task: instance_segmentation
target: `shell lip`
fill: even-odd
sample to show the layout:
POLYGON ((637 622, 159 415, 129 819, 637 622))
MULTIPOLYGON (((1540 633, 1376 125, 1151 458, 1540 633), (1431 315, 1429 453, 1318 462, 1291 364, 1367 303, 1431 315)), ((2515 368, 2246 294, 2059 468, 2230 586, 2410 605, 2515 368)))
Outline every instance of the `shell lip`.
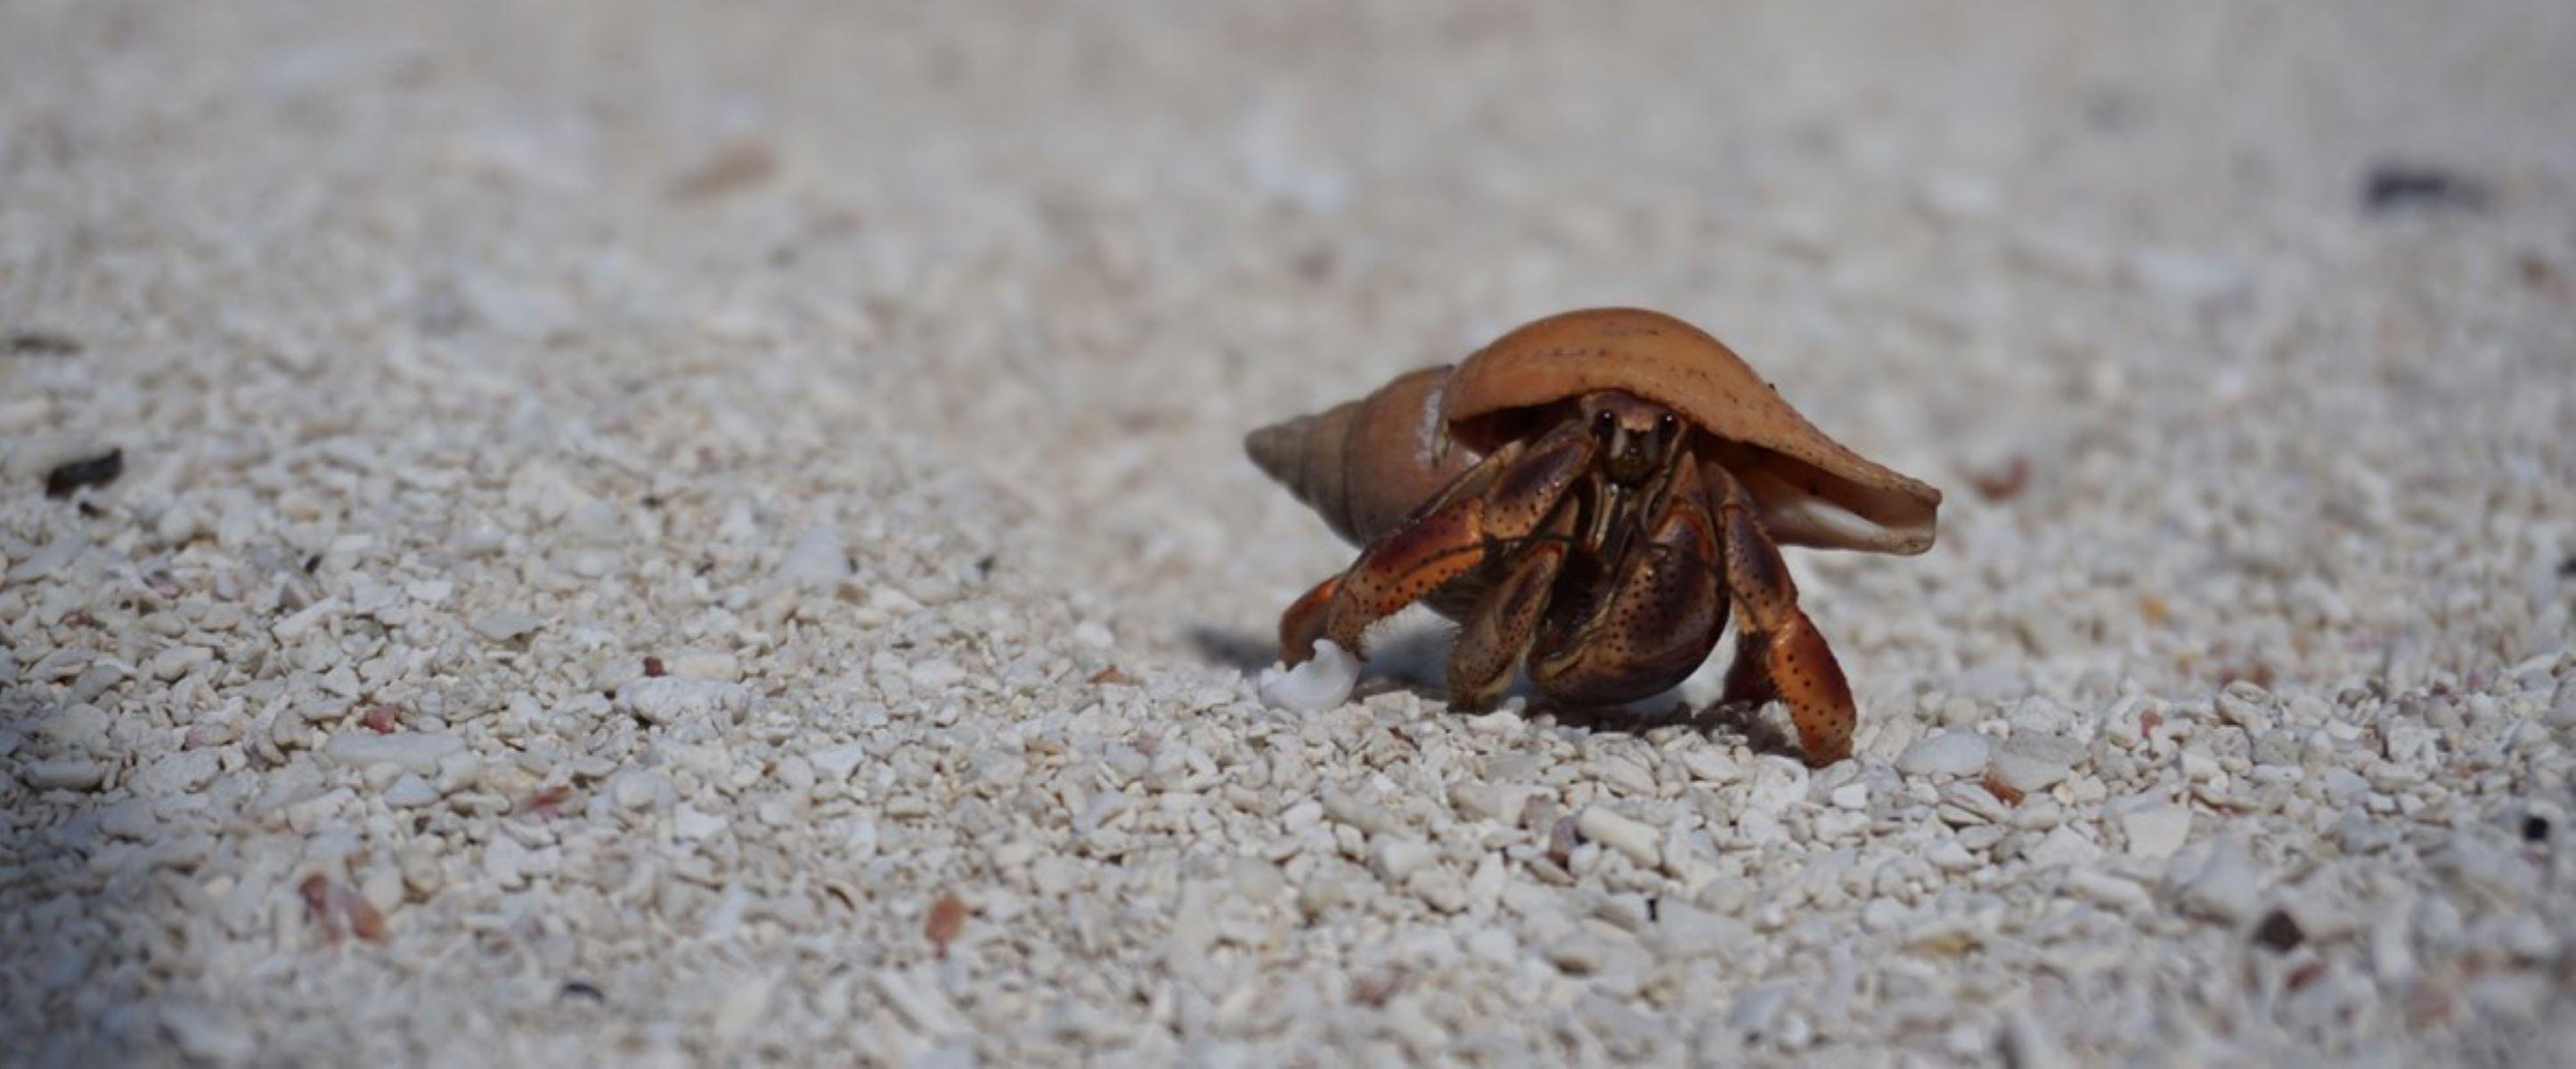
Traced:
POLYGON ((1598 390, 1618 389, 1673 408, 1719 444, 1709 454, 1744 481, 1773 536, 1780 543, 1912 555, 1927 551, 1934 542, 1940 490, 1864 458, 1815 427, 1726 345, 1696 327, 1664 313, 1635 308, 1593 308, 1552 315, 1509 331, 1458 365, 1444 401, 1443 416, 1458 442, 1481 454, 1543 426, 1573 399, 1598 390))
POLYGON ((1836 477, 1786 456, 1753 447, 1741 447, 1751 454, 1734 463, 1721 462, 1744 483, 1767 530, 1779 544, 1913 556, 1931 550, 1937 537, 1937 509, 1943 497, 1937 489, 1902 476, 1895 476, 1910 486, 1881 487, 1836 477))

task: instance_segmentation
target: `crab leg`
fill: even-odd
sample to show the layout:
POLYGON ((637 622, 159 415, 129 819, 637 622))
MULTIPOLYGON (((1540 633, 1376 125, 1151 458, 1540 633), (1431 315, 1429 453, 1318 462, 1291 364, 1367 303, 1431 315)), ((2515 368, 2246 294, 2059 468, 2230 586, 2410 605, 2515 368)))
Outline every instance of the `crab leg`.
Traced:
POLYGON ((1279 638, 1282 660, 1293 667, 1313 657, 1313 642, 1323 636, 1325 616, 1341 585, 1343 572, 1325 578, 1297 599, 1283 612, 1279 626, 1279 638))
POLYGON ((1481 709, 1490 706, 1508 684, 1513 671, 1532 642, 1571 547, 1576 509, 1560 509, 1544 536, 1506 554, 1504 575, 1478 597, 1455 639, 1448 664, 1448 699, 1454 708, 1481 709))
POLYGON ((1723 583, 1742 614, 1736 659, 1729 671, 1724 701, 1761 703, 1776 699, 1788 704, 1807 764, 1819 768, 1849 756, 1856 715, 1851 691, 1831 650, 1797 602, 1797 590, 1776 546, 1755 515, 1750 497, 1735 477, 1713 462, 1703 469, 1714 490, 1719 537, 1723 552, 1723 583))
POLYGON ((1294 665, 1309 658, 1313 641, 1321 637, 1357 654, 1366 628, 1485 563, 1504 543, 1525 538, 1546 524, 1595 457, 1598 445, 1577 425, 1566 425, 1526 445, 1507 444, 1464 472, 1425 509, 1366 548, 1348 570, 1308 591, 1282 615, 1282 660, 1294 665))
POLYGON ((1717 536, 1695 464, 1676 464, 1661 486, 1645 494, 1648 511, 1637 540, 1613 553, 1617 569, 1586 607, 1564 626, 1551 626, 1534 647, 1529 667, 1534 684, 1548 696, 1575 703, 1616 703, 1663 691, 1677 684, 1706 660, 1724 625, 1728 604, 1711 579, 1717 570, 1717 536))

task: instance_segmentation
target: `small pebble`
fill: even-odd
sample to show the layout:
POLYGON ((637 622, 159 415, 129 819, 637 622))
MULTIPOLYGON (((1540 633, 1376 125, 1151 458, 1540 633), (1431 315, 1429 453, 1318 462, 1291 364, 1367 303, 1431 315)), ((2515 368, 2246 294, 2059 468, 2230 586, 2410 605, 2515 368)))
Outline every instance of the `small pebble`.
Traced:
POLYGON ((1586 839, 1602 843, 1628 857, 1640 867, 1652 868, 1660 864, 1660 834, 1654 827, 1599 806, 1585 808, 1577 817, 1576 829, 1586 839))
POLYGON ((1989 764, 1989 774, 1993 781, 2024 795, 2035 794, 2067 778, 2073 771, 2068 767, 2005 750, 1994 753, 1989 764))
POLYGON ((687 804, 681 804, 673 814, 673 833, 683 840, 703 840, 719 834, 730 825, 729 819, 721 815, 705 813, 687 804))
POLYGON ((2155 860, 2172 857, 2187 841, 2192 825, 2192 817, 2189 810, 2177 804, 2157 802, 2126 811, 2118 819, 2125 836, 2127 852, 2138 857, 2155 860))
POLYGON ((664 673, 691 679, 736 682, 741 678, 742 672, 739 660, 734 655, 721 653, 693 652, 682 654, 669 662, 664 673))
POLYGON ((852 774, 867 758, 866 748, 862 744, 853 742, 812 751, 808 755, 809 764, 823 781, 837 783, 848 780, 852 774))
POLYGON ((618 688, 615 700, 628 714, 648 724, 665 725, 688 720, 706 720, 722 716, 740 708, 748 695, 740 684, 711 680, 664 676, 632 679, 618 688))
POLYGON ((31 788, 37 790, 92 790, 100 787, 105 778, 106 768, 97 762, 74 759, 63 759, 35 762, 24 767, 23 781, 31 788))
POLYGON ((1466 909, 1470 901, 1466 884, 1453 872, 1446 868, 1434 866, 1415 871, 1404 881, 1407 887, 1435 909, 1445 913, 1459 913, 1466 909))
POLYGON ((779 580, 794 586, 811 589, 823 589, 838 583, 849 574, 849 558, 842 545, 842 537, 837 527, 823 524, 808 530, 783 554, 778 569, 779 580))
POLYGON ((178 646, 163 651, 152 658, 146 666, 145 673, 157 680, 170 681, 180 678, 199 665, 212 661, 213 651, 203 646, 178 646))
POLYGON ((382 796, 387 805, 399 808, 414 808, 434 803, 440 796, 433 786, 417 774, 407 774, 402 776, 386 789, 382 796))
POLYGON ((362 729, 332 736, 321 749, 324 756, 349 766, 389 765, 423 775, 434 773, 443 759, 466 750, 463 741, 452 735, 429 732, 374 733, 362 729))
POLYGON ((1753 942, 1755 935, 1749 927, 1733 918, 1713 913, 1684 902, 1663 902, 1652 923, 1655 950, 1666 956, 1687 959, 1729 957, 1753 942))
POLYGON ((45 476, 44 491, 48 498, 64 498, 83 488, 105 484, 114 480, 124 472, 122 449, 111 449, 103 453, 63 463, 50 469, 45 476))
POLYGON ((472 626, 477 634, 496 642, 508 641, 530 634, 543 625, 542 619, 530 613, 508 610, 484 613, 474 619, 472 626))
POLYGON ((2243 296, 2251 287, 2251 277, 2241 266, 2224 259, 2180 250, 2148 248, 2139 250, 2131 256, 2127 266, 2131 278, 2149 291, 2162 295, 2202 304, 2243 296))
POLYGON ((2214 840, 2207 856, 2179 888, 2180 902, 2186 911, 2227 923, 2242 923, 2250 920, 2255 910, 2259 893, 2259 875, 2243 844, 2231 837, 2214 840))
POLYGON ((2448 208, 2478 210, 2488 206, 2490 194, 2485 185, 2445 169, 2417 164, 2383 162, 2373 165, 2364 176, 2360 200, 2366 212, 2381 213, 2410 208, 2448 208))
POLYGON ((1415 840, 1382 836, 1374 845, 1371 854, 1372 865, 1380 876, 1391 883, 1401 884, 1412 874, 1433 862, 1436 855, 1429 847, 1415 840))
POLYGON ((1275 708, 1298 713, 1316 713, 1337 707, 1346 702, 1358 679, 1359 661, 1329 641, 1318 641, 1309 660, 1291 669, 1265 668, 1256 684, 1262 701, 1275 708))
POLYGON ((1989 764, 1989 744, 1984 737, 1968 731, 1948 730, 1931 735, 1909 747, 1896 761, 1897 768, 1908 775, 1925 776, 1967 776, 1981 774, 1989 764))
POLYGON ((2252 937, 2255 942, 2274 952, 2285 952, 2298 946, 2304 941, 2305 935, 2300 925, 2287 911, 2275 909, 2266 913, 2254 930, 2252 937))

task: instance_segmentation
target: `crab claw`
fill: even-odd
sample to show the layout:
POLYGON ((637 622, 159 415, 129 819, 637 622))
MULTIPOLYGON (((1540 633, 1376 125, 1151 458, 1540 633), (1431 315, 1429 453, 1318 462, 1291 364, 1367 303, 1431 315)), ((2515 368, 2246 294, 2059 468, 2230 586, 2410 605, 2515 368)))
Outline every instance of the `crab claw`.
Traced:
POLYGON ((1340 587, 1342 576, 1337 574, 1323 580, 1295 601, 1283 613, 1279 628, 1280 654, 1282 662, 1291 668, 1301 664, 1312 656, 1315 642, 1323 637, 1329 608, 1340 587))
POLYGON ((1848 758, 1857 715, 1849 686, 1829 646, 1799 605, 1796 587, 1772 539, 1756 517, 1741 484, 1717 465, 1704 469, 1717 501, 1725 587, 1741 612, 1737 656, 1728 677, 1725 700, 1758 703, 1779 699, 1789 707, 1805 761, 1816 768, 1848 758))
POLYGON ((1798 733, 1803 758, 1812 767, 1822 767, 1850 757, 1856 721, 1855 702, 1834 654, 1803 611, 1792 609, 1792 617, 1783 625, 1767 632, 1748 628, 1738 640, 1738 654, 1728 674, 1724 701, 1759 704, 1778 699, 1787 705, 1798 733))

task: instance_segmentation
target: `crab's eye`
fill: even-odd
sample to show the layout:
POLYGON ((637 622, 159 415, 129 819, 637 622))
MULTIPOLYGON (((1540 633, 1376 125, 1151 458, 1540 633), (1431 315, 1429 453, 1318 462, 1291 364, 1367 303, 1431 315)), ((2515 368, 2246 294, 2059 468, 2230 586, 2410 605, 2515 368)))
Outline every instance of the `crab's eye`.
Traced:
POLYGON ((1612 412, 1606 410, 1596 413, 1591 430, 1594 435, 1606 441, 1613 437, 1617 430, 1617 419, 1612 412))
POLYGON ((1680 424, 1677 416, 1671 413, 1665 413, 1659 417, 1656 427, 1657 434, 1661 438, 1668 441, 1680 432, 1680 424))

